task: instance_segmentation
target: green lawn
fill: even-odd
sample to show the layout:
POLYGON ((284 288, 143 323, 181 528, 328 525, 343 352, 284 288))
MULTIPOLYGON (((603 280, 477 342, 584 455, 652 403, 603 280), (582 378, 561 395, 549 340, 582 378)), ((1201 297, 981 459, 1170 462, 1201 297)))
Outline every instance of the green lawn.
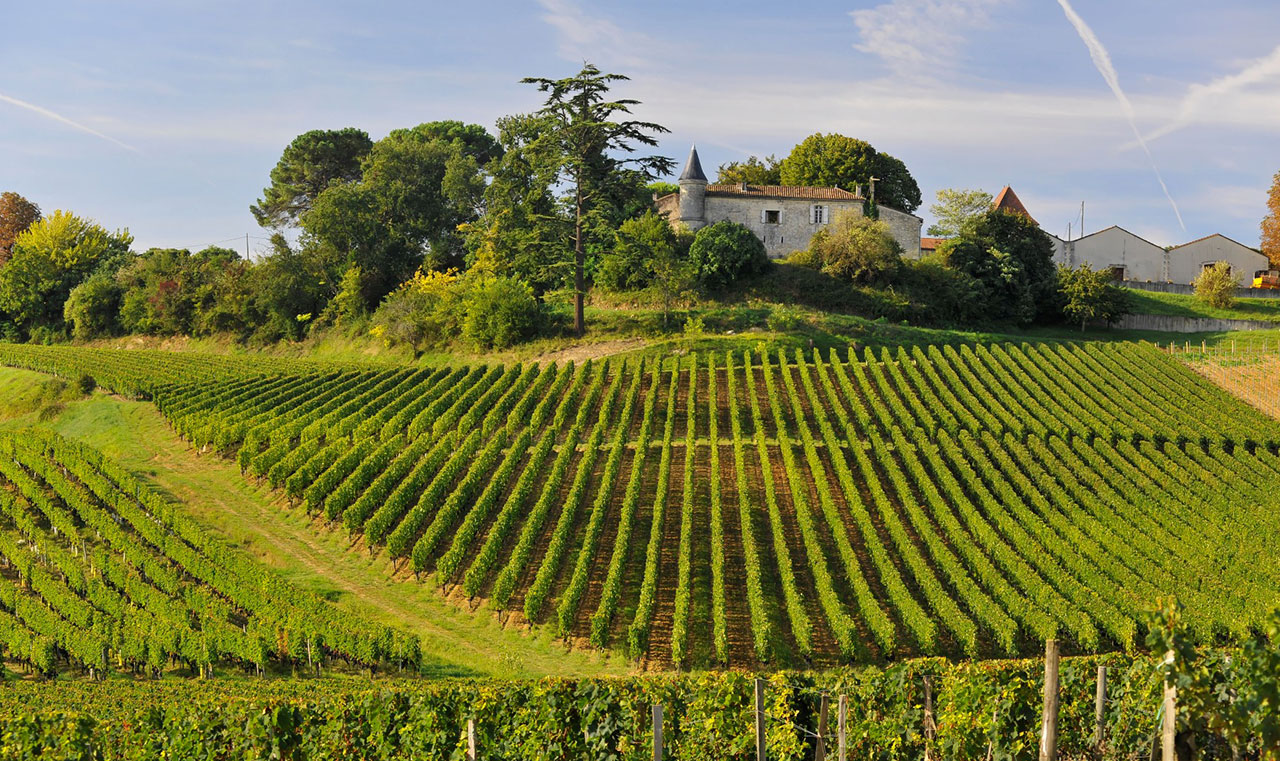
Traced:
POLYGON ((484 607, 471 612, 465 600, 447 600, 438 589, 402 573, 393 576, 386 555, 373 556, 352 547, 345 532, 319 527, 304 513, 277 502, 271 490, 245 479, 231 461, 212 454, 198 454, 176 436, 151 403, 127 401, 98 391, 87 398, 44 403, 50 389, 60 384, 38 373, 0 367, 0 428, 38 427, 92 445, 188 508, 190 515, 234 545, 277 570, 288 579, 366 617, 420 634, 427 670, 438 675, 487 675, 504 677, 575 676, 625 673, 631 668, 622 657, 607 658, 590 650, 570 651, 543 631, 503 626, 494 612, 484 607))
POLYGON ((1212 307, 1202 303, 1195 296, 1189 295, 1130 290, 1129 292, 1133 301, 1135 314, 1144 314, 1223 319, 1260 320, 1280 323, 1280 299, 1250 298, 1239 298, 1233 307, 1224 309, 1212 307))

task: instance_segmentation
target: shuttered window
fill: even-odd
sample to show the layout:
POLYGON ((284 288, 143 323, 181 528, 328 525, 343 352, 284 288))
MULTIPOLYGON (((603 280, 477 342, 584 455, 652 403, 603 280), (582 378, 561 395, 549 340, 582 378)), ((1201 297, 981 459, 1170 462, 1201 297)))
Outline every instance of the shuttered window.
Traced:
POLYGON ((811 206, 811 224, 824 224, 828 223, 828 207, 824 205, 816 204, 811 206))

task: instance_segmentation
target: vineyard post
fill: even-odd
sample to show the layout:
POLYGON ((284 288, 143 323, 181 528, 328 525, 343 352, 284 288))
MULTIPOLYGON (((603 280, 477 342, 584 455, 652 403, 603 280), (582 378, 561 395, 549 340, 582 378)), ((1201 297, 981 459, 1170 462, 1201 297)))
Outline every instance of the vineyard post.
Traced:
POLYGON ((826 755, 827 722, 828 716, 828 693, 824 690, 820 696, 820 702, 817 733, 814 761, 825 761, 826 755))
MULTIPOLYGON (((1161 737, 1162 761, 1176 761, 1177 756, 1175 744, 1176 736, 1176 687, 1166 679, 1164 685, 1162 710, 1163 716, 1161 737)), ((1165 657, 1172 661, 1173 654, 1171 650, 1165 657)))
POLYGON ((936 725, 933 713, 932 678, 929 674, 923 677, 924 691, 924 713, 923 720, 924 724, 925 750, 924 761, 932 761, 932 749, 936 725))
POLYGON ((1039 761, 1057 761, 1058 730, 1057 726, 1059 701, 1059 655, 1058 644, 1055 639, 1046 640, 1044 692, 1044 703, 1039 761))
POLYGON ((764 708, 764 680, 756 677, 754 684, 754 706, 756 753, 757 761, 766 761, 765 725, 764 708))
POLYGON ((1104 720, 1106 697, 1107 667, 1098 665, 1097 672, 1097 681, 1095 707, 1095 722, 1094 745, 1096 750, 1101 751, 1104 738, 1104 720))
POLYGON ((847 761, 847 695, 841 694, 838 701, 838 761, 847 761))
POLYGON ((663 707, 661 703, 656 703, 652 706, 653 716, 653 757, 654 761, 663 761, 664 746, 663 735, 663 707))
POLYGON ((467 757, 468 761, 477 761, 477 750, 474 719, 468 719, 467 726, 467 757))

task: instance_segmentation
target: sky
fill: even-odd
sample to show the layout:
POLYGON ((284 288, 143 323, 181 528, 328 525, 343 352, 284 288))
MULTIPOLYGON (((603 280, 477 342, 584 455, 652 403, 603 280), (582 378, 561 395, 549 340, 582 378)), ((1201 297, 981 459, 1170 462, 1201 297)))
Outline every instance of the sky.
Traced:
POLYGON ((635 116, 668 127, 656 152, 681 162, 694 142, 707 169, 754 154, 784 156, 809 133, 835 132, 859 138, 903 160, 923 190, 922 217, 940 188, 1014 189, 1044 228, 1058 236, 1084 231, 1119 225, 1164 246, 1219 233, 1256 247, 1270 181, 1280 168, 1280 2, 1262 0, 812 0, 806 3, 573 0, 418 2, 60 0, 7 6, 0 52, 0 189, 20 192, 47 212, 64 208, 135 235, 135 248, 227 246, 263 251, 267 236, 249 212, 286 144, 308 129, 359 127, 376 139, 393 129, 446 118, 493 126, 498 116, 536 110, 540 95, 520 78, 571 76, 585 61, 632 78, 615 92, 642 101, 635 116))

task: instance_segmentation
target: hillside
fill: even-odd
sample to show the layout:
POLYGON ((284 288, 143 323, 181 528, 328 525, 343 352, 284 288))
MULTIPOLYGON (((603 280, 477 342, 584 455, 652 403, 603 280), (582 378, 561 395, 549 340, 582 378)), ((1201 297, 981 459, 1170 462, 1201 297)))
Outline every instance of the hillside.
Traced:
POLYGON ((312 368, 175 354, 158 364, 155 355, 6 346, 5 363, 130 379, 193 445, 232 455, 247 476, 263 480, 364 546, 452 593, 483 599, 583 643, 618 648, 652 664, 840 663, 929 654, 984 656, 1029 652, 1054 635, 1079 653, 1132 647, 1140 633, 1137 622, 1156 597, 1175 594, 1189 607, 1189 622, 1203 640, 1232 640, 1256 625, 1280 600, 1274 544, 1263 540, 1280 472, 1280 426, 1211 386, 1175 360, 1141 345, 1005 345, 902 351, 857 357, 717 355, 666 361, 413 369, 312 368))

